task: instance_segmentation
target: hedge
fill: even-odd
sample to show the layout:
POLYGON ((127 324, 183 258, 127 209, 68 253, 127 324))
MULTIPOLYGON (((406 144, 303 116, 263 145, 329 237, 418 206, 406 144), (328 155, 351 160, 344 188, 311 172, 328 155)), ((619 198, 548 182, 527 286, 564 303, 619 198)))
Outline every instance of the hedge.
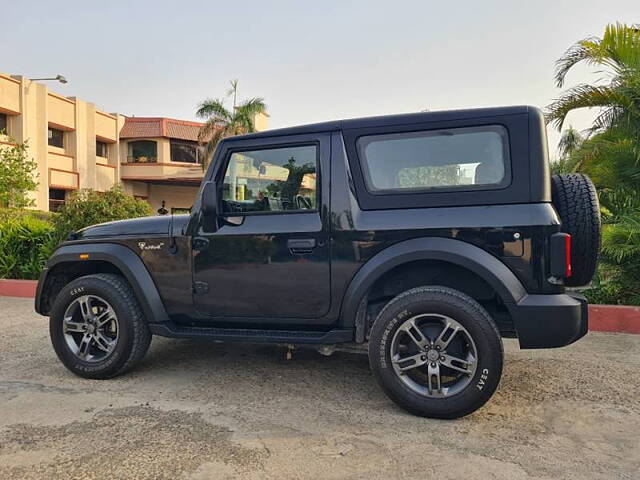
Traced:
POLYGON ((27 279, 37 279, 48 257, 57 243, 54 227, 51 223, 31 215, 17 215, 13 218, 9 218, 0 222, 0 278, 27 279))

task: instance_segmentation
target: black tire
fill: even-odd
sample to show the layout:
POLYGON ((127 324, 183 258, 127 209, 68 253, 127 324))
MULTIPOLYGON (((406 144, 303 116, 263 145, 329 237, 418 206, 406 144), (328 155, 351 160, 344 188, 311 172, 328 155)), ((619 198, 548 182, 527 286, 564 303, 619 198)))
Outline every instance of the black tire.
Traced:
POLYGON ((412 289, 399 295, 389 302, 379 314, 372 328, 369 344, 369 360, 374 376, 384 391, 393 401, 406 410, 416 415, 434 418, 451 419, 461 417, 473 412, 485 404, 497 388, 501 377, 503 365, 503 347, 500 335, 492 319, 483 307, 470 297, 454 289, 438 286, 425 286, 412 289), (417 393, 405 384, 398 373, 393 369, 391 358, 391 348, 392 340, 401 326, 410 318, 427 313, 446 316, 462 325, 473 340, 477 354, 477 364, 468 384, 458 392, 443 398, 432 398, 417 393))
POLYGON ((574 287, 586 285, 591 281, 595 273, 600 250, 601 236, 601 221, 598 197, 594 185, 585 174, 571 174, 553 175, 552 180, 552 200, 562 222, 562 231, 571 235, 572 239, 571 254, 572 275, 565 280, 565 285, 574 287))
POLYGON ((118 275, 110 274, 95 274, 78 278, 66 285, 59 293, 52 308, 50 316, 50 337, 57 356, 69 370, 80 377, 94 379, 108 379, 122 374, 130 370, 141 361, 148 349, 152 337, 143 314, 131 288, 125 279, 118 275), (65 339, 63 324, 65 311, 76 299, 84 295, 94 295, 103 299, 111 306, 117 317, 119 334, 113 350, 107 357, 100 361, 89 362, 81 359, 72 351, 65 339))

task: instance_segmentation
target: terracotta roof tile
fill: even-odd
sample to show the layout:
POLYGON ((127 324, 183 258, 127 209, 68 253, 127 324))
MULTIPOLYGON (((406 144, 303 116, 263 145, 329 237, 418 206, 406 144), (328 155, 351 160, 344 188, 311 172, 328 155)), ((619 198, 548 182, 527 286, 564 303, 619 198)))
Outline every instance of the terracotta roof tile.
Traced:
POLYGON ((194 124, 194 122, 187 123, 185 122, 180 122, 167 119, 165 123, 166 130, 165 133, 169 138, 175 138, 180 139, 197 141, 199 132, 202 124, 194 124))
POLYGON ((136 138, 163 137, 194 141, 198 141, 198 133, 203 123, 166 118, 126 117, 124 125, 120 133, 120 138, 136 138))
POLYGON ((160 119, 132 118, 126 118, 125 123, 120 133, 120 138, 131 138, 154 137, 162 137, 162 127, 160 119))

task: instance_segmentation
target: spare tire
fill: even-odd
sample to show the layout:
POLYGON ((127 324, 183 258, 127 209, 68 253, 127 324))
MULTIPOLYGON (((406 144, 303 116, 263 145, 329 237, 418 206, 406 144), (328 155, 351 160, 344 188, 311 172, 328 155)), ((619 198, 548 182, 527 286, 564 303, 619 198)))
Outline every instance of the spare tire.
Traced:
POLYGON ((572 276, 564 280, 566 286, 583 286, 590 282, 595 272, 599 255, 601 238, 600 239, 601 225, 599 203, 596 190, 590 179, 584 174, 573 173, 552 176, 552 200, 562 222, 562 231, 571 235, 571 254, 572 276))

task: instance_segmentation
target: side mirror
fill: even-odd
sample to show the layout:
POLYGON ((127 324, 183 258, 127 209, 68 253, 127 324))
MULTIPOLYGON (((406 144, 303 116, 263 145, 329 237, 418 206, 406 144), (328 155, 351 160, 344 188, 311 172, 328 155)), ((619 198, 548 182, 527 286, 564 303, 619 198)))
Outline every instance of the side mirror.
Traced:
POLYGON ((214 218, 217 217, 218 211, 218 207, 217 188, 214 182, 209 181, 205 183, 202 193, 202 197, 201 206, 203 212, 206 216, 214 218))

